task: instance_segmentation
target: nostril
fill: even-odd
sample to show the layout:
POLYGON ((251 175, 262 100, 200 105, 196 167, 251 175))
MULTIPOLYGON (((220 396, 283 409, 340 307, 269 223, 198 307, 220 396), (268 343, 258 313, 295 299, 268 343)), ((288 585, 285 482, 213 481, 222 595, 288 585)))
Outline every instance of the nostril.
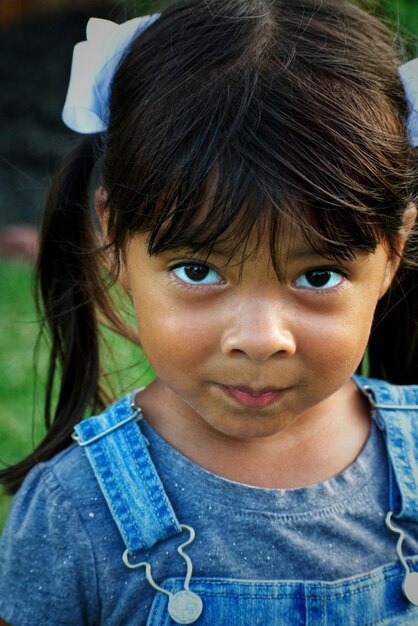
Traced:
POLYGON ((241 333, 224 337, 222 344, 222 352, 227 355, 232 356, 245 356, 255 362, 264 362, 269 359, 277 356, 284 357, 292 356, 296 350, 296 344, 293 335, 290 333, 261 334, 256 332, 252 333, 245 333, 241 333))

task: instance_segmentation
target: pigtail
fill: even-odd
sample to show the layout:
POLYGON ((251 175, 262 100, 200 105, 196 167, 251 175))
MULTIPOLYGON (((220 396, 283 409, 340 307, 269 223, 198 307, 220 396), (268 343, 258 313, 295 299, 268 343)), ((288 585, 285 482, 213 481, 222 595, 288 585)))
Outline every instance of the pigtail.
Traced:
POLYGON ((418 280, 416 267, 404 267, 391 289, 379 302, 376 312, 368 349, 369 363, 369 376, 377 378, 381 378, 396 384, 418 384, 418 280))
POLYGON ((58 173, 49 194, 45 210, 36 275, 39 291, 37 295, 37 305, 42 317, 41 337, 48 329, 50 340, 50 357, 46 383, 45 404, 45 421, 48 432, 34 452, 21 462, 0 472, 0 479, 5 485, 8 492, 13 493, 19 486, 27 472, 37 463, 49 459, 68 445, 74 425, 81 420, 88 406, 95 410, 102 407, 106 400, 99 384, 99 335, 95 301, 102 308, 107 306, 99 294, 100 270, 97 261, 98 250, 96 230, 89 213, 88 193, 90 176, 96 161, 97 136, 90 136, 77 145, 58 173), (54 411, 55 381, 59 375, 60 382, 54 411))

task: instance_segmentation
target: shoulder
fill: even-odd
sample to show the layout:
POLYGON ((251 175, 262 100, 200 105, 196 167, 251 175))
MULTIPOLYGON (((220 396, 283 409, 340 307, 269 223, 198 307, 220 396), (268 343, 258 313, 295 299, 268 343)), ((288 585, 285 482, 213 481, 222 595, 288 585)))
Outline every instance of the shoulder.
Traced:
POLYGON ((42 623, 46 626, 68 623, 84 623, 82 616, 87 606, 92 616, 98 607, 94 546, 85 520, 89 513, 83 514, 88 498, 97 496, 94 479, 82 452, 76 446, 72 446, 50 461, 36 466, 28 475, 14 499, 0 542, 0 615, 12 624, 42 623), (62 621, 56 621, 56 606, 62 607, 61 616, 62 621))
POLYGON ((97 495, 99 489, 87 459, 82 449, 81 450, 75 443, 49 461, 36 465, 28 475, 16 495, 12 507, 12 512, 24 506, 23 511, 33 512, 39 507, 44 507, 47 511, 59 508, 65 508, 66 513, 72 516, 80 514, 89 498, 97 495))

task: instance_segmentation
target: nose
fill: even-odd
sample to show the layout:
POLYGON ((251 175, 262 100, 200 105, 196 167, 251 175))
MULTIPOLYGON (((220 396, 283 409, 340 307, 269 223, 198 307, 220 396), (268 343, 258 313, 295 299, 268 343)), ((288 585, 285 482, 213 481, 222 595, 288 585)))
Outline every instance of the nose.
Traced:
POLYGON ((232 314, 222 336, 221 348, 224 355, 245 355, 255 362, 262 362, 274 356, 289 357, 296 353, 296 342, 294 334, 291 330, 288 318, 283 309, 277 301, 255 300, 239 305, 232 314))

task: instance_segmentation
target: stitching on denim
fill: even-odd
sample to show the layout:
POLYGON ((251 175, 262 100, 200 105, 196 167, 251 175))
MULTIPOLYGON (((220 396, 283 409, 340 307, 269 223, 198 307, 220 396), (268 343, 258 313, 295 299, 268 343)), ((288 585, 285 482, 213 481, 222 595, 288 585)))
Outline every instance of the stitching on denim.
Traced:
POLYGON ((173 509, 156 470, 151 457, 144 443, 144 437, 138 424, 129 424, 121 429, 121 434, 124 438, 126 444, 131 453, 139 473, 145 468, 148 475, 151 479, 151 484, 140 476, 141 484, 148 492, 149 499, 153 505, 154 512, 166 537, 171 536, 166 528, 170 527, 170 532, 180 532, 179 526, 173 509))
POLYGON ((418 398, 418 386, 392 386, 382 381, 367 381, 373 389, 378 404, 391 404, 397 407, 396 413, 392 413, 383 409, 379 410, 387 429, 388 440, 387 444, 394 468, 396 479, 400 488, 402 499, 402 512, 408 514, 417 514, 418 511, 414 495, 417 490, 418 485, 411 470, 408 459, 417 446, 416 433, 412 432, 408 433, 408 421, 409 411, 403 409, 403 403, 414 403, 418 398), (412 440, 409 445, 402 433, 410 434, 412 440), (401 428, 394 420, 400 421, 407 427, 401 428))
POLYGON ((146 448, 141 445, 141 439, 143 443, 143 436, 139 428, 131 424, 131 428, 123 427, 123 435, 127 445, 135 461, 135 465, 141 470, 141 465, 146 468, 148 475, 151 475, 152 485, 146 480, 141 480, 141 486, 147 490, 150 500, 153 504, 154 511, 160 522, 160 524, 165 530, 169 524, 166 523, 169 519, 170 525, 173 529, 177 526, 175 518, 172 514, 172 509, 165 491, 156 471, 151 458, 146 448), (155 492, 151 487, 156 487, 155 492))
MULTIPOLYGON (((143 435, 135 424, 128 423, 117 431, 131 455, 133 469, 137 475, 149 505, 148 512, 154 520, 152 534, 156 534, 155 525, 159 525, 158 533, 162 539, 177 531, 176 520, 168 506, 168 499, 147 451, 143 445, 143 435)), ((116 474, 108 470, 112 465, 108 448, 104 440, 99 440, 90 445, 87 453, 94 461, 95 471, 100 478, 100 483, 104 491, 108 505, 125 542, 130 550, 138 551, 146 547, 146 541, 139 523, 131 507, 124 497, 123 486, 123 480, 119 480, 116 474)), ((124 399, 109 408, 105 413, 105 419, 108 425, 120 422, 128 408, 124 399)), ((97 421, 86 424, 84 431, 85 435, 92 436, 101 430, 101 422, 97 421)))
POLYGON ((123 502, 123 494, 121 497, 121 491, 119 482, 115 478, 114 473, 109 470, 109 458, 100 441, 90 446, 86 453, 94 458, 94 469, 101 488, 105 496, 107 504, 110 510, 121 535, 126 543, 127 540, 130 544, 130 534, 139 532, 139 537, 143 536, 135 523, 135 521, 132 517, 130 509, 123 502), (117 493, 116 500, 114 494, 117 493))
MULTIPOLYGON (((135 425, 128 424, 119 430, 119 434, 123 439, 130 453, 133 464, 138 473, 141 486, 146 492, 155 516, 160 521, 160 526, 164 526, 162 518, 153 491, 153 485, 155 485, 156 477, 150 466, 151 461, 147 456, 147 452, 141 444, 140 438, 142 435, 135 425), (150 478, 151 482, 142 478, 142 473, 146 474, 146 478, 150 478), (135 446, 132 445, 132 437, 136 438, 135 446), (134 432, 133 428, 137 429, 134 432)), ((140 530, 134 518, 133 519, 133 525, 140 533, 140 530)))
POLYGON ((134 461, 134 465, 139 475, 141 489, 143 488, 152 507, 152 511, 162 526, 162 519, 155 500, 155 495, 153 491, 154 481, 154 476, 152 476, 152 470, 149 465, 149 461, 147 457, 144 449, 140 446, 139 441, 136 451, 132 446, 128 436, 130 434, 127 429, 123 428, 121 435, 124 439, 127 447, 134 461))
POLYGON ((129 536, 132 532, 142 538, 142 534, 133 517, 132 516, 130 508, 125 506, 123 499, 123 491, 120 487, 120 484, 115 477, 114 473, 109 471, 109 459, 106 448, 97 443, 90 446, 90 453, 94 454, 98 464, 103 463, 100 459, 100 457, 104 458, 107 466, 105 472, 99 471, 100 483, 107 496, 106 500, 121 534, 125 541, 131 542, 129 536), (112 496, 112 489, 115 495, 117 491, 117 497, 112 496), (105 477, 103 474, 109 474, 105 477))
MULTIPOLYGON (((131 539, 130 535, 136 535, 142 538, 142 533, 140 528, 133 517, 129 506, 124 502, 123 493, 123 489, 121 489, 121 482, 117 480, 114 472, 110 472, 108 468, 112 466, 111 465, 106 445, 103 440, 98 440, 86 450, 87 454, 91 454, 95 461, 94 465, 100 479, 100 483, 106 495, 106 500, 121 534, 125 542, 131 543, 131 539), (111 493, 112 490, 118 494, 116 500, 111 493)), ((114 405, 108 409, 106 417, 110 422, 118 421, 117 409, 121 406, 122 409, 125 408, 122 403, 114 405)))
MULTIPOLYGON (((195 577, 192 582, 192 587, 198 590, 199 594, 205 594, 206 590, 201 590, 200 585, 216 587, 227 584, 231 587, 246 587, 263 586, 269 588, 274 588, 279 584, 289 589, 301 587, 305 589, 303 599, 308 592, 314 597, 320 597, 325 589, 326 593, 333 592, 333 600, 344 598, 370 591, 387 581, 393 582, 403 578, 403 568, 396 562, 375 569, 370 573, 351 577, 338 581, 309 581, 297 580, 293 581, 271 580, 255 580, 257 581, 231 579, 195 577), (354 585, 362 585, 361 588, 347 589, 354 585)), ((177 583, 181 584, 182 578, 173 577, 164 581, 164 585, 169 584, 175 585, 177 583)), ((418 556, 406 558, 411 566, 415 565, 414 571, 418 570, 418 556)), ((257 595, 256 597, 274 598, 279 596, 269 594, 257 595)), ((218 595, 217 591, 207 592, 207 595, 218 595)), ((234 593, 230 592, 222 595, 234 597, 234 593)), ((241 596, 239 597, 254 597, 254 594, 241 596)), ((284 593, 283 597, 289 597, 289 593, 284 593)), ((294 595, 290 597, 298 597, 294 595)))
MULTIPOLYGON (((404 437, 401 436, 399 430, 393 423, 393 416, 385 420, 389 431, 389 453, 393 455, 395 474, 401 489, 401 493, 403 501, 402 506, 402 510, 410 511, 412 506, 412 510, 416 510, 414 499, 411 494, 416 490, 417 485, 409 470, 409 464, 407 460, 408 454, 404 437)), ((412 449, 408 451, 412 454, 412 449)))
MULTIPOLYGON (((118 475, 112 472, 112 480, 117 487, 117 497, 119 500, 118 507, 117 518, 122 524, 124 528, 124 535, 128 541, 130 549, 132 543, 136 543, 135 539, 136 537, 140 538, 141 546, 142 548, 144 545, 144 541, 142 529, 134 513, 124 497, 123 480, 118 480, 118 475), (122 507, 127 515, 121 515, 122 511, 122 507), (125 526, 127 521, 129 525, 126 532, 125 526)), ((103 445, 104 453, 107 461, 107 465, 110 466, 110 459, 107 446, 103 445)), ((122 428, 118 433, 123 436, 122 428)), ((142 485, 145 481, 141 481, 142 485)), ((137 466, 136 461, 134 466, 137 466)))

